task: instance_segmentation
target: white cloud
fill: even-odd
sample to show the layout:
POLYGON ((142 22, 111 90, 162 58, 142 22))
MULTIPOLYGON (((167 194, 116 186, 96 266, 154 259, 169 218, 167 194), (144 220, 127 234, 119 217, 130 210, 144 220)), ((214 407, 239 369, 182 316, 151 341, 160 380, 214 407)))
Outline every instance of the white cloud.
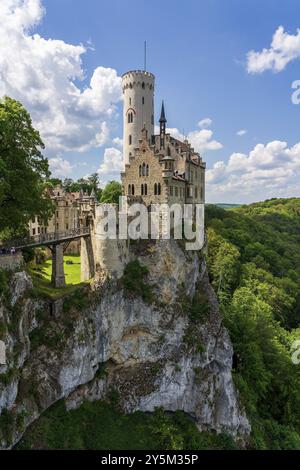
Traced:
POLYGON ((104 152, 103 162, 98 170, 99 178, 100 176, 101 183, 106 183, 111 180, 120 180, 120 172, 124 170, 123 155, 119 149, 113 147, 111 148, 106 148, 104 152))
POLYGON ((246 129, 242 129, 236 132, 237 137, 238 136, 242 136, 246 134, 247 132, 247 130, 246 129))
POLYGON ((206 178, 207 184, 207 195, 209 201, 216 202, 247 202, 256 201, 272 197, 283 197, 300 196, 300 189, 299 185, 300 175, 300 142, 290 148, 286 142, 278 141, 273 141, 266 144, 257 144, 249 154, 237 153, 233 153, 230 157, 227 163, 220 161, 214 164, 213 168, 207 170, 206 178))
POLYGON ((195 150, 195 151, 201 153, 210 150, 218 150, 222 148, 223 146, 221 143, 213 139, 213 131, 206 129, 201 129, 203 130, 198 130, 188 133, 187 138, 190 143, 195 150))
MULTIPOLYGON (((202 153, 207 151, 223 149, 223 145, 219 142, 213 139, 213 131, 208 129, 204 129, 196 130, 190 132, 185 136, 176 128, 167 128, 166 132, 171 134, 171 136, 181 141, 187 139, 192 146, 196 152, 202 153)), ((155 134, 159 133, 159 127, 155 125, 155 134)))
POLYGON ((198 123, 198 127, 203 128, 210 127, 212 124, 212 119, 208 118, 205 118, 201 120, 198 123))
POLYGON ((71 173, 73 168, 73 167, 68 160, 66 160, 59 156, 57 156, 57 157, 49 159, 49 163, 50 169, 54 177, 65 177, 71 173))
POLYGON ((32 30, 43 18, 45 11, 40 0, 1 0, 0 5, 0 96, 6 94, 22 102, 32 115, 34 125, 39 129, 47 147, 49 155, 54 155, 58 152, 65 151, 85 151, 91 148, 101 146, 109 140, 109 129, 108 124, 116 115, 116 105, 121 99, 121 79, 113 69, 101 67, 97 67, 93 72, 89 83, 84 87, 79 85, 82 80, 86 79, 82 63, 82 57, 86 52, 86 46, 68 44, 61 40, 44 38, 38 34, 33 34, 32 30))
POLYGON ((118 147, 123 148, 123 139, 122 139, 118 137, 117 137, 113 139, 113 143, 118 147))
POLYGON ((261 73, 267 70, 271 70, 275 72, 279 72, 283 70, 289 62, 300 58, 300 29, 297 29, 297 33, 294 35, 285 32, 283 27, 279 26, 273 36, 270 48, 264 48, 261 52, 249 51, 247 55, 247 69, 248 73, 261 73))

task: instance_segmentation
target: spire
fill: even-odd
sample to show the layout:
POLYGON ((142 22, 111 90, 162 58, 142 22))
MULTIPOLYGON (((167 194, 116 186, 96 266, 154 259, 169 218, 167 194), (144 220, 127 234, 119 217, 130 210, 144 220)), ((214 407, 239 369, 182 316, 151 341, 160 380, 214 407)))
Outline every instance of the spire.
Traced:
POLYGON ((161 114, 159 122, 162 123, 166 123, 167 121, 165 116, 164 101, 162 101, 161 114))
POLYGON ((167 121, 165 116, 164 101, 162 101, 161 114, 159 122, 160 122, 160 148, 163 149, 164 149, 165 145, 165 139, 166 127, 166 123, 167 121))

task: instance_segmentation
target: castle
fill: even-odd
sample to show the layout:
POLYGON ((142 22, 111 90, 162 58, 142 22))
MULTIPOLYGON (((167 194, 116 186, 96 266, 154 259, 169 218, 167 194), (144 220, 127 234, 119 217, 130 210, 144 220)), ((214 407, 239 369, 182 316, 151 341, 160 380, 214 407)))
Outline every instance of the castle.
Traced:
POLYGON ((172 204, 176 203, 181 205, 187 204, 205 203, 205 171, 206 165, 199 154, 193 149, 187 140, 181 141, 167 133, 164 103, 162 103, 159 125, 159 134, 155 135, 154 122, 154 104, 155 76, 147 71, 136 70, 125 73, 122 78, 122 85, 124 97, 124 104, 123 117, 124 121, 123 148, 125 170, 121 174, 124 195, 131 201, 143 202, 147 206, 158 203, 172 204))
MULTIPOLYGON (((153 74, 147 71, 136 70, 125 73, 122 78, 122 85, 124 97, 124 125, 123 146, 124 170, 121 174, 123 193, 130 205, 136 202, 143 203, 150 210, 152 204, 177 205, 182 207, 186 204, 192 205, 203 204, 205 200, 205 171, 206 165, 199 154, 193 149, 187 140, 181 141, 171 136, 166 127, 167 122, 164 103, 162 103, 159 125, 159 133, 155 134, 154 119, 154 102, 155 78, 153 74)), ((99 268, 117 277, 121 276, 129 256, 129 241, 125 239, 103 239, 102 232, 103 210, 104 206, 98 203, 94 194, 69 193, 58 187, 50 190, 50 195, 56 206, 56 210, 47 227, 42 226, 37 217, 30 224, 30 236, 41 235, 52 232, 64 232, 82 227, 90 227, 90 236, 82 238, 76 248, 76 241, 71 246, 72 252, 80 249, 81 259, 81 281, 91 279, 99 268)), ((56 285, 64 285, 63 262, 63 247, 61 247, 59 255, 53 258, 56 269, 53 275, 56 285)))

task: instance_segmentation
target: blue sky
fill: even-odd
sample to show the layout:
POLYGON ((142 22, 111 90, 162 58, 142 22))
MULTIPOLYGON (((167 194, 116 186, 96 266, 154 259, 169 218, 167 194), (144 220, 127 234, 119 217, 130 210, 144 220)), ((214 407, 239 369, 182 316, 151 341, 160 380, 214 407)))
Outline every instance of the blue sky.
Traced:
POLYGON ((121 165, 121 145, 114 139, 122 137, 122 101, 118 90, 120 77, 125 71, 143 67, 143 43, 146 38, 148 45, 148 69, 156 75, 156 112, 158 116, 161 99, 165 100, 168 125, 176 135, 185 131, 207 162, 207 199, 211 202, 250 202, 276 196, 284 197, 300 196, 299 182, 300 170, 300 106, 291 102, 291 84, 300 77, 300 37, 297 32, 300 22, 300 1, 254 0, 161 1, 127 0, 1 0, 0 13, 8 26, 0 25, 0 51, 7 55, 7 62, 0 58, 0 78, 5 78, 0 94, 6 93, 22 101, 30 111, 47 145, 47 151, 54 173, 76 178, 98 170, 102 183, 118 176, 121 165), (284 30, 274 51, 271 46, 272 37, 281 25, 284 30), (19 52, 15 64, 8 63, 18 46, 19 52), (90 92, 92 76, 99 67, 96 83, 90 92), (249 51, 257 51, 260 55, 254 57, 250 65, 249 51), (212 124, 198 125, 203 118, 210 118, 212 124), (61 138, 55 138, 64 127, 61 138), (264 47, 268 52, 261 56, 264 47), (239 130, 247 131, 237 136, 239 130), (81 44, 85 50, 79 50, 81 44))

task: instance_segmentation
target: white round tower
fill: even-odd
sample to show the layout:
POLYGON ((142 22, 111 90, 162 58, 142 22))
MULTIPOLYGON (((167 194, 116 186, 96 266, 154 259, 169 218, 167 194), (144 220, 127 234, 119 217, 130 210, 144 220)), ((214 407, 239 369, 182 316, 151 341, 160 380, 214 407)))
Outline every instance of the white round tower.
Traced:
POLYGON ((124 122, 123 145, 123 151, 125 164, 129 163, 129 157, 134 154, 134 149, 138 146, 138 142, 141 137, 141 132, 144 126, 148 132, 149 140, 154 134, 154 98, 155 76, 151 73, 146 71, 136 70, 125 73, 122 77, 122 85, 124 97, 124 111, 123 116, 124 122))

